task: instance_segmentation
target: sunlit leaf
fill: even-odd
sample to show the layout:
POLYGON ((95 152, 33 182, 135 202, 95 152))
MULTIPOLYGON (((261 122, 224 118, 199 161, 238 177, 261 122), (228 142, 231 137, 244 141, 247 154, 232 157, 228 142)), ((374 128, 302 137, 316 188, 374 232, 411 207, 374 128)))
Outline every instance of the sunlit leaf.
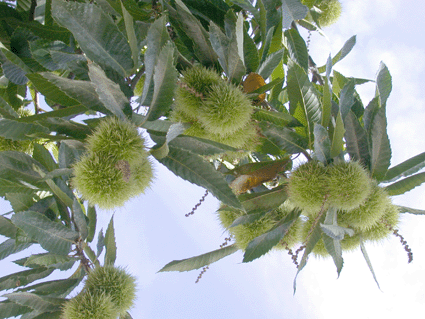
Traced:
POLYGON ((280 127, 270 123, 263 122, 259 124, 265 136, 281 149, 289 153, 294 154, 300 153, 305 151, 308 146, 308 142, 307 139, 290 129, 286 127, 280 127))
POLYGON ((104 263, 110 265, 114 265, 116 258, 117 248, 115 238, 115 233, 114 226, 113 217, 112 217, 109 223, 108 227, 106 231, 104 240, 106 252, 105 256, 105 260, 104 263))
POLYGON ((288 29, 284 33, 287 43, 289 54, 290 59, 294 61, 306 71, 308 70, 308 54, 307 47, 303 39, 296 29, 288 29))
POLYGON ((425 172, 421 172, 423 173, 418 173, 397 181, 385 187, 385 189, 388 193, 390 196, 394 196, 403 194, 411 190, 425 182, 425 172))
POLYGON ((42 247, 48 251, 54 253, 64 255, 68 254, 72 245, 78 237, 78 233, 66 227, 59 223, 50 220, 40 213, 32 211, 27 211, 14 214, 11 220, 16 226, 20 228, 29 236, 39 242, 42 247))
MULTIPOLYGON (((338 62, 340 61, 351 52, 352 49, 356 43, 356 36, 354 35, 344 43, 343 47, 341 49, 332 59, 332 65, 334 65, 338 62)), ((319 72, 322 73, 326 71, 326 65, 325 65, 318 68, 319 72)))
POLYGON ((190 182, 205 188, 211 192, 216 198, 226 204, 236 208, 243 209, 243 208, 236 196, 232 191, 221 173, 215 170, 211 164, 205 161, 200 157, 192 153, 171 147, 167 156, 159 161, 175 174, 180 177, 190 182))
POLYGON ((235 244, 234 244, 213 251, 211 252, 194 257, 186 259, 179 260, 175 260, 169 263, 162 268, 159 272, 172 271, 178 271, 180 272, 194 270, 211 264, 231 254, 235 253, 238 249, 235 244))
POLYGON ((376 114, 374 118, 371 130, 371 173, 378 181, 383 179, 390 165, 391 157, 391 150, 390 143, 387 132, 387 122, 385 112, 385 108, 381 108, 376 114))
POLYGON ((388 182, 392 182, 397 180, 403 177, 406 177, 413 174, 417 172, 425 166, 425 151, 397 165, 390 168, 387 172, 383 181, 388 182))
POLYGON ((385 107, 388 98, 391 92, 392 88, 392 78, 387 67, 386 66, 383 62, 381 62, 379 68, 376 81, 376 94, 380 96, 379 97, 381 107, 385 107))

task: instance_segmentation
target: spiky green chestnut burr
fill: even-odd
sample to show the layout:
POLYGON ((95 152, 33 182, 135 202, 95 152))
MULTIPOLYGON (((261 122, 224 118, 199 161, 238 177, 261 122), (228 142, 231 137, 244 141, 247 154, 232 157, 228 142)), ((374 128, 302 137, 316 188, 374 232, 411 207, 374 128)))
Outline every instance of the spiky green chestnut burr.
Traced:
POLYGON ((143 138, 139 136, 137 128, 130 123, 113 118, 108 118, 102 121, 93 134, 87 140, 87 153, 81 157, 79 161, 74 164, 74 175, 72 179, 72 185, 82 194, 83 198, 87 200, 93 204, 97 204, 100 208, 109 209, 123 205, 127 200, 144 192, 146 188, 150 185, 153 175, 151 164, 148 158, 148 154, 145 148, 143 138))
POLYGON ((384 239, 390 235, 397 226, 399 222, 399 208, 391 203, 389 203, 384 210, 386 211, 381 218, 371 227, 367 230, 362 232, 362 236, 365 240, 374 241, 380 241, 384 239))
POLYGON ((87 293, 94 296, 101 296, 105 295, 110 297, 119 315, 124 315, 134 304, 136 296, 136 287, 135 278, 126 272, 123 268, 108 265, 101 267, 97 267, 89 273, 84 288, 87 293))
POLYGON ((328 167, 326 178, 327 189, 330 205, 335 206, 336 208, 349 211, 363 204, 370 193, 371 189, 371 181, 367 172, 358 162, 340 162, 328 167))
POLYGON ((209 93, 212 86, 218 84, 223 81, 218 73, 213 70, 199 66, 195 66, 183 72, 183 77, 178 88, 177 88, 175 96, 175 104, 174 109, 190 117, 196 117, 204 99, 209 93))
POLYGON ((392 203, 384 189, 380 187, 375 183, 373 183, 371 192, 365 202, 358 207, 349 211, 338 211, 338 220, 353 227, 362 231, 366 230, 375 225, 378 220, 382 217, 385 212, 385 209, 392 203))
POLYGON ((321 27, 325 27, 333 24, 338 20, 341 15, 342 11, 342 7, 340 1, 336 0, 324 0, 322 1, 316 5, 322 12, 318 19, 318 21, 321 27))
POLYGON ((311 161, 299 166, 291 174, 287 188, 289 198, 292 204, 302 209, 307 216, 319 212, 327 196, 327 189, 326 168, 320 163, 315 161, 311 161))
POLYGON ((222 136, 228 136, 233 133, 244 127, 250 120, 253 109, 251 102, 245 94, 240 89, 233 85, 225 82, 219 82, 221 83, 211 86, 210 91, 203 101, 198 116, 199 121, 206 130, 212 134, 216 134, 222 136))
POLYGON ((84 291, 83 292, 66 302, 62 310, 62 317, 60 318, 67 319, 115 319, 119 314, 110 296, 105 294, 95 294, 84 291))

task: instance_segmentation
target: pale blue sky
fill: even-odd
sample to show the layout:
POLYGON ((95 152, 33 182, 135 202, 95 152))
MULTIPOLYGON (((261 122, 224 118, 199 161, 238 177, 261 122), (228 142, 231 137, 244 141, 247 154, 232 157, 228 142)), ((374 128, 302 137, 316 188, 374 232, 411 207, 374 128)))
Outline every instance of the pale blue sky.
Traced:
MULTIPOLYGON (((296 271, 287 254, 280 252, 273 252, 249 264, 242 264, 242 253, 237 253, 212 265, 198 284, 194 283, 200 271, 184 273, 155 273, 170 260, 187 258, 217 249, 226 237, 218 224, 215 212, 219 203, 210 195, 193 216, 184 217, 204 194, 204 190, 174 176, 156 162, 156 181, 146 194, 129 202, 126 206, 115 210, 115 222, 118 251, 117 265, 126 266, 138 279, 139 287, 137 305, 131 312, 134 318, 161 319, 165 318, 182 319, 260 318, 317 319, 417 318, 425 309, 425 279, 423 275, 425 260, 425 238, 423 234, 425 227, 425 216, 404 215, 400 230, 413 250, 414 262, 407 265, 407 255, 397 239, 392 237, 381 244, 367 246, 382 292, 378 289, 359 251, 344 255, 345 263, 339 280, 332 261, 311 259, 299 277, 297 294, 293 296, 292 284, 296 271)), ((387 105, 389 132, 393 153, 393 166, 425 150, 425 100, 424 96, 425 52, 424 21, 425 1, 343 0, 344 11, 339 23, 324 30, 330 42, 318 35, 313 35, 310 49, 313 58, 318 65, 324 64, 329 53, 336 54, 346 40, 357 33, 357 44, 351 53, 333 68, 345 75, 374 79, 381 60, 387 65, 393 77, 393 89, 387 105)), ((425 185, 393 200, 398 204, 425 209, 425 185)), ((374 84, 366 84, 358 89, 366 105, 374 93, 374 84)), ((16 255, 1 261, 1 270, 7 273, 18 270, 9 262, 24 256, 16 255)), ((99 212, 99 226, 105 229, 113 212, 99 212)), ((7 211, 6 206, 2 204, 2 211, 7 211)))

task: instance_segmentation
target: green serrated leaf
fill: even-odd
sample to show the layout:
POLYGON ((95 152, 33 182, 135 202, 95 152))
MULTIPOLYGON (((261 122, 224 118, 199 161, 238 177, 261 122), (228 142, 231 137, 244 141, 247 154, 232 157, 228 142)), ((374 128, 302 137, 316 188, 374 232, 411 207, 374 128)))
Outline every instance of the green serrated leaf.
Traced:
POLYGON ((5 300, 5 301, 0 302, 0 319, 4 319, 12 317, 16 317, 23 314, 27 313, 31 311, 31 308, 27 307, 5 300))
POLYGON ((25 211, 13 215, 11 220, 16 226, 20 228, 29 236, 37 241, 45 249, 50 252, 62 255, 67 255, 71 249, 71 245, 75 242, 78 237, 78 233, 68 228, 57 222, 53 222, 43 215, 37 212, 31 211, 25 211))
POLYGON ((403 194, 411 190, 425 182, 425 172, 415 174, 400 180, 385 187, 385 189, 390 196, 394 196, 403 194))
MULTIPOLYGON (((332 59, 332 65, 334 65, 338 62, 342 60, 344 57, 348 55, 356 43, 356 36, 352 36, 351 38, 346 41, 341 49, 332 59)), ((319 72, 322 73, 326 71, 326 65, 325 65, 318 68, 319 72)))
MULTIPOLYGON (((1 260, 11 255, 19 252, 31 246, 31 243, 17 243, 15 239, 7 239, 7 240, 0 244, 0 260, 1 260)), ((0 283, 0 287, 1 289, 1 285, 0 283)))
POLYGON ((379 283, 378 282, 374 271, 370 260, 363 242, 362 238, 360 238, 360 247, 363 255, 367 264, 378 287, 380 289, 379 283))
POLYGON ((293 287, 294 289, 294 294, 296 290, 296 280, 299 274, 305 266, 307 263, 308 256, 312 251, 314 247, 321 238, 322 231, 321 228, 320 224, 325 220, 327 214, 323 214, 318 220, 316 225, 312 231, 310 237, 306 243, 304 243, 306 247, 305 248, 304 253, 298 267, 297 273, 294 279, 293 287))
POLYGON ((26 74, 31 72, 30 68, 16 55, 10 51, 1 44, 0 45, 0 59, 1 67, 5 76, 13 83, 17 85, 25 85, 28 81, 26 74))
POLYGON ((425 152, 417 155, 389 169, 388 170, 383 181, 386 182, 393 182, 403 177, 409 176, 417 172, 425 166, 425 152))
POLYGON ((40 312, 55 312, 60 310, 60 306, 65 302, 65 299, 53 298, 42 297, 32 293, 26 292, 17 292, 8 294, 2 296, 6 297, 9 300, 16 303, 30 308, 40 312))
POLYGON ((293 29, 289 29, 284 32, 288 49, 290 59, 297 63, 300 66, 307 72, 308 68, 308 54, 307 47, 303 39, 297 30, 293 29))
POLYGON ((173 102, 174 91, 177 84, 177 72, 174 66, 174 47, 171 41, 170 41, 165 44, 160 52, 155 66, 153 79, 154 85, 154 90, 147 118, 150 121, 155 120, 168 113, 173 102))
POLYGON ((326 165, 327 164, 331 157, 331 142, 327 131, 324 127, 317 123, 315 123, 314 126, 314 158, 326 165))
POLYGON ((301 1, 295 0, 281 0, 282 2, 282 25, 283 29, 289 29, 290 27, 292 22, 296 20, 300 20, 305 18, 308 12, 308 7, 302 4, 301 1))
POLYGON ((114 265, 116 258, 116 252, 117 250, 115 238, 115 233, 114 226, 113 217, 112 217, 109 224, 105 234, 104 241, 106 252, 104 262, 105 265, 114 265))
POLYGON ((360 125, 359 121, 352 111, 349 111, 347 115, 344 120, 345 134, 344 136, 346 141, 346 148, 349 155, 352 160, 359 161, 367 167, 369 167, 370 159, 370 155, 369 150, 368 141, 365 129, 360 125))
POLYGON ((257 69, 259 65, 260 59, 258 52, 258 50, 253 40, 249 35, 247 31, 245 25, 244 27, 244 48, 243 46, 244 54, 244 63, 248 72, 255 72, 257 69))
POLYGON ((154 81, 153 79, 155 66, 156 66, 159 55, 163 47, 170 39, 166 26, 165 15, 152 23, 148 31, 147 38, 146 37, 147 45, 147 49, 144 57, 145 67, 145 77, 143 91, 142 96, 139 97, 138 101, 141 106, 147 106, 151 105, 153 95, 154 91, 154 81))
POLYGON ((298 126, 300 125, 299 121, 289 114, 275 111, 270 111, 262 109, 255 109, 253 114, 252 117, 257 120, 262 121, 267 121, 276 125, 281 126, 287 126, 291 127, 298 126))
POLYGON ((106 14, 96 5, 92 3, 66 2, 58 0, 52 0, 52 15, 57 22, 71 31, 82 49, 89 59, 99 64, 107 65, 112 68, 122 76, 127 76, 133 68, 133 61, 131 55, 131 49, 125 37, 120 31, 110 16, 106 14))
POLYGON ((339 106, 342 118, 344 120, 348 113, 351 109, 354 103, 355 84, 354 80, 350 79, 345 83, 345 84, 340 93, 339 106))
POLYGON ((391 151, 390 142, 387 133, 387 124, 385 112, 385 108, 381 108, 376 114, 373 120, 371 131, 371 169, 370 169, 372 177, 376 178, 379 181, 383 179, 390 165, 391 157, 391 151))
POLYGON ((284 49, 281 49, 268 55, 264 62, 260 64, 256 72, 260 75, 265 79, 269 78, 270 76, 276 68, 281 62, 283 58, 284 54, 284 49))
POLYGON ((15 238, 17 229, 15 225, 7 218, 0 215, 0 235, 10 238, 15 238))
MULTIPOLYGON (((133 63, 133 69, 131 73, 133 73, 139 64, 138 58, 139 56, 138 41, 135 33, 133 17, 132 16, 126 8, 125 3, 128 5, 133 3, 134 2, 125 1, 124 4, 122 0, 121 1, 120 0, 126 32, 132 55, 133 63)), ((132 8, 136 9, 138 7, 136 6, 132 6, 132 8)))
POLYGON ((32 157, 45 167, 49 172, 54 170, 58 168, 58 166, 54 159, 52 155, 44 146, 37 143, 35 143, 34 146, 32 157))
POLYGON ((38 124, 26 123, 21 123, 15 120, 5 119, 0 119, 0 136, 8 139, 15 140, 29 140, 33 139, 32 135, 36 135, 40 133, 43 134, 48 134, 49 132, 48 128, 38 124))
POLYGON ((281 149, 291 154, 295 154, 300 153, 305 151, 308 146, 308 142, 307 139, 290 129, 286 127, 280 127, 270 123, 262 122, 261 121, 260 125, 262 132, 272 143, 276 145, 281 149))
POLYGON ((231 254, 235 253, 238 249, 234 243, 233 245, 227 246, 223 248, 218 249, 211 252, 194 257, 186 259, 180 260, 175 260, 169 263, 162 268, 159 272, 172 271, 178 271, 180 272, 194 270, 211 264, 231 254))
POLYGON ((95 234, 96 228, 97 219, 97 215, 96 211, 95 206, 88 205, 87 214, 89 221, 87 226, 88 228, 87 242, 92 242, 95 234))
MULTIPOLYGON (((34 203, 33 199, 34 195, 33 194, 17 193, 6 193, 6 198, 10 203, 12 207, 14 212, 18 212, 29 209, 34 203)), ((0 224, 1 226, 1 221, 0 224)), ((0 233, 1 235, 1 230, 0 233)))
POLYGON ((75 224, 78 231, 82 240, 86 239, 88 235, 88 227, 86 219, 86 215, 84 213, 80 203, 79 202, 76 198, 73 199, 72 210, 75 224))
POLYGON ((241 78, 245 73, 245 68, 243 62, 239 56, 239 54, 236 39, 227 37, 220 29, 217 25, 212 22, 211 21, 209 30, 210 38, 211 45, 218 57, 219 62, 224 71, 229 78, 235 82, 240 82, 241 78))
POLYGON ((310 81, 307 74, 304 69, 291 60, 288 62, 287 91, 290 103, 290 114, 296 118, 300 122, 304 125, 303 130, 299 129, 308 139, 308 145, 311 147, 313 143, 313 137, 314 123, 321 123, 321 104, 316 91, 313 85, 310 81))
POLYGON ((408 207, 402 206, 398 206, 400 214, 401 213, 408 213, 418 215, 425 215, 425 210, 416 209, 408 207))
POLYGON ((203 160, 202 158, 187 151, 181 150, 170 146, 170 150, 167 156, 159 161, 176 175, 190 182, 205 188, 211 192, 217 199, 230 206, 243 210, 243 207, 225 180, 223 175, 220 172, 216 171, 210 163, 203 160))
POLYGON ((76 258, 67 256, 48 253, 43 253, 41 254, 32 255, 26 259, 24 266, 34 268, 42 267, 58 269, 63 270, 67 270, 71 268, 75 262, 79 260, 76 258))
POLYGON ((331 158, 337 157, 343 150, 344 146, 344 138, 343 140, 346 131, 344 127, 344 124, 342 119, 341 112, 338 112, 337 118, 336 119, 334 131, 332 141, 331 151, 330 154, 331 158))
POLYGON ((0 290, 13 289, 17 287, 24 286, 36 280, 44 278, 50 275, 55 269, 50 269, 43 267, 39 267, 41 268, 32 269, 19 272, 8 275, 0 278, 0 290))
POLYGON ((282 220, 272 229, 266 233, 255 238, 249 243, 244 253, 243 262, 250 262, 262 256, 279 243, 280 240, 285 236, 289 229, 296 220, 300 215, 302 211, 295 209, 282 220))
POLYGON ((243 194, 239 196, 239 198, 246 211, 248 214, 260 212, 270 210, 279 207, 288 197, 286 189, 286 185, 282 185, 272 189, 262 192, 247 194, 243 194))
POLYGON ((95 90, 99 97, 99 99, 108 110, 122 120, 127 119, 123 111, 129 107, 129 102, 127 98, 121 90, 118 84, 112 81, 108 78, 103 70, 97 65, 93 63, 89 63, 89 72, 88 72, 91 82, 94 84, 95 90))
POLYGON ((381 62, 379 68, 376 80, 376 96, 379 96, 380 105, 381 107, 385 107, 388 98, 391 92, 392 88, 392 78, 387 67, 386 66, 383 62, 381 62))

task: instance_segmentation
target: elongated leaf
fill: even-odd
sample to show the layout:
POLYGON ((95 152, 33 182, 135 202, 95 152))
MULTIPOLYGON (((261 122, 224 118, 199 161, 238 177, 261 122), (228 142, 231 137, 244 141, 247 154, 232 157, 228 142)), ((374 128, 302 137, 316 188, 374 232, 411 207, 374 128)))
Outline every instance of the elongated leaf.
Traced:
POLYGON ((181 28, 182 32, 191 40, 193 46, 191 51, 192 51, 203 65, 210 65, 217 61, 217 56, 213 49, 209 40, 209 35, 200 22, 190 11, 186 6, 181 0, 175 0, 176 7, 175 11, 172 7, 168 6, 169 9, 170 19, 181 28))
POLYGON ((288 29, 284 33, 287 43, 289 53, 289 57, 300 66, 307 72, 308 68, 308 54, 307 47, 303 39, 300 35, 298 31, 294 29, 288 29))
POLYGON ((344 86, 341 91, 340 94, 339 106, 342 118, 344 120, 350 110, 354 103, 355 84, 353 80, 351 78, 344 86))
POLYGON ((258 50, 253 40, 249 35, 247 31, 245 25, 244 27, 244 49, 243 47, 244 53, 244 65, 246 66, 247 72, 254 72, 258 69, 260 59, 259 55, 258 50))
MULTIPOLYGON (((5 178, 10 178, 11 181, 16 180, 21 181, 23 180, 29 183, 35 182, 39 181, 42 177, 39 172, 34 169, 36 169, 44 173, 48 171, 38 162, 32 158, 28 155, 23 153, 12 151, 4 151, 0 153, 0 175, 5 178)), ((27 187, 31 187, 29 184, 27 187)))
POLYGON ((317 95, 317 93, 313 85, 310 81, 304 69, 291 60, 288 63, 287 91, 290 103, 290 114, 293 116, 304 125, 303 131, 308 140, 308 145, 312 147, 313 141, 313 137, 314 123, 321 123, 321 105, 317 95))
POLYGON ((77 101, 89 109, 101 112, 105 114, 110 114, 110 111, 106 109, 104 105, 99 101, 99 98, 95 90, 95 86, 91 82, 87 81, 73 80, 58 76, 51 73, 40 73, 43 77, 71 98, 77 101))
POLYGON ((105 239, 103 234, 103 230, 102 228, 98 234, 97 247, 96 246, 97 250, 96 257, 99 257, 101 254, 105 246, 105 239))
POLYGON ((405 178, 398 181, 385 187, 386 190, 390 196, 394 196, 403 194, 411 190, 425 182, 425 172, 422 172, 405 178))
POLYGON ((327 131, 324 127, 317 123, 315 123, 314 128, 314 158, 326 165, 328 161, 331 157, 331 142, 327 131))
POLYGON ((48 171, 52 171, 58 168, 58 166, 55 161, 52 155, 44 146, 37 143, 35 143, 33 151, 32 157, 45 167, 48 171))
POLYGON ((281 62, 283 58, 284 54, 284 49, 281 49, 269 55, 268 56, 263 63, 262 62, 256 71, 259 75, 260 75, 265 79, 267 79, 273 72, 278 66, 281 62))
POLYGON ((31 211, 16 213, 12 218, 12 222, 18 227, 22 229, 27 235, 38 241, 43 248, 50 252, 62 255, 68 254, 72 245, 78 237, 78 233, 68 228, 57 222, 53 222, 43 215, 37 212, 31 211))
POLYGON ((32 255, 26 259, 24 266, 33 268, 44 267, 57 269, 64 270, 69 270, 78 259, 73 257, 48 253, 43 253, 41 254, 32 255))
POLYGON ((36 280, 44 278, 51 274, 55 269, 48 269, 44 267, 39 267, 41 268, 32 269, 19 272, 8 275, 0 278, 0 290, 12 289, 17 287, 24 286, 36 280))
POLYGON ((262 109, 255 109, 253 116, 254 119, 259 120, 264 120, 279 126, 287 126, 291 127, 300 125, 299 121, 289 114, 275 111, 270 111, 262 109))
POLYGON ((338 278, 339 276, 341 271, 344 263, 343 260, 342 255, 342 251, 340 241, 339 239, 335 239, 330 237, 325 234, 323 234, 322 238, 326 250, 330 255, 332 258, 337 269, 338 278))
POLYGON ((81 238, 84 240, 87 238, 88 234, 88 227, 86 219, 86 216, 83 211, 81 205, 75 197, 73 200, 72 209, 74 216, 74 221, 81 238))
MULTIPOLYGON (((137 37, 136 37, 133 18, 131 14, 127 10, 122 0, 121 1, 121 7, 123 15, 124 22, 126 30, 126 34, 128 39, 132 54, 133 61, 133 65, 134 67, 132 71, 139 65, 139 53, 137 37)), ((129 5, 134 4, 133 2, 125 1, 128 7, 129 5)), ((135 10, 136 10, 137 6, 130 6, 135 10)))
POLYGON ((317 225, 314 228, 311 233, 309 240, 305 243, 304 243, 306 247, 305 248, 304 253, 298 267, 297 273, 294 279, 293 287, 294 289, 294 294, 296 291, 296 280, 299 274, 305 266, 307 262, 308 256, 312 251, 314 247, 321 238, 322 231, 321 228, 320 224, 325 220, 326 214, 323 214, 318 221, 317 225))
POLYGON ((379 68, 376 81, 376 94, 380 96, 379 97, 381 107, 385 107, 388 98, 391 92, 392 88, 392 79, 388 69, 385 64, 381 61, 379 68))
POLYGON ((66 297, 82 280, 83 278, 82 276, 79 278, 73 278, 43 282, 25 287, 18 290, 19 291, 32 291, 38 295, 43 296, 52 296, 62 298, 66 297))
MULTIPOLYGON (((33 205, 34 205, 33 194, 17 193, 6 193, 6 198, 10 203, 12 207, 14 212, 18 212, 22 211, 27 210, 33 205)), ((0 224, 1 226, 1 221, 0 224)))
POLYGON ((7 218, 0 215, 0 235, 10 238, 15 238, 17 229, 15 225, 7 218))
POLYGON ((67 168, 71 166, 74 162, 78 160, 80 156, 85 150, 84 144, 82 142, 78 141, 62 141, 60 146, 59 149, 59 153, 58 157, 59 161, 59 167, 62 168, 67 168))
POLYGON ((17 292, 13 293, 7 294, 3 296, 7 298, 11 301, 24 306, 29 307, 37 311, 42 312, 54 312, 60 310, 60 306, 66 299, 61 300, 57 299, 42 297, 32 293, 26 292, 17 292))
POLYGON ((49 132, 48 128, 38 124, 22 123, 15 120, 5 119, 0 119, 0 136, 8 139, 17 140, 26 140, 33 139, 32 135, 36 135, 40 133, 44 134, 48 134, 49 132))
POLYGON ((169 263, 162 268, 159 272, 172 271, 178 271, 180 272, 194 270, 211 264, 231 254, 235 253, 238 249, 235 244, 234 244, 213 251, 211 252, 194 257, 186 259, 179 260, 175 260, 169 263))
POLYGON ((97 217, 95 206, 88 205, 87 213, 89 221, 87 226, 88 228, 87 242, 92 242, 93 240, 96 229, 97 217))
POLYGON ((381 108, 376 114, 374 118, 371 130, 371 146, 372 144, 371 153, 371 174, 379 181, 383 179, 390 165, 391 157, 391 149, 389 139, 387 133, 387 124, 385 112, 385 108, 381 108))
POLYGON ((155 65, 153 81, 154 81, 154 90, 152 100, 147 117, 149 121, 155 120, 166 114, 170 109, 173 102, 174 91, 176 87, 177 79, 177 72, 174 66, 174 48, 170 40, 162 49, 158 57, 157 64, 155 65))
POLYGON ((124 113, 124 109, 129 107, 129 102, 127 98, 121 90, 118 84, 112 81, 108 78, 103 70, 97 65, 93 63, 89 63, 89 71, 88 73, 92 83, 94 84, 95 90, 99 97, 99 99, 108 110, 122 120, 127 119, 124 113))
POLYGON ((117 250, 115 238, 115 233, 114 226, 113 217, 112 217, 106 231, 104 240, 106 252, 105 257, 104 264, 110 265, 114 265, 116 258, 116 252, 117 250))
POLYGON ((0 196, 6 196, 7 193, 22 193, 27 195, 31 195, 35 193, 35 192, 40 189, 36 186, 29 184, 25 182, 15 182, 11 181, 8 179, 0 178, 0 196))
POLYGON ((418 215, 425 215, 425 210, 416 209, 408 207, 402 206, 398 206, 400 214, 401 213, 408 213, 418 215))
POLYGON ((362 238, 360 238, 360 247, 363 255, 367 264, 378 287, 380 289, 379 283, 378 282, 374 271, 370 260, 363 242, 362 238))
POLYGON ((329 123, 331 119, 332 101, 332 90, 330 82, 330 76, 332 69, 332 61, 330 55, 329 55, 326 66, 326 77, 324 78, 323 93, 322 114, 322 121, 321 123, 323 127, 328 127, 329 123))
POLYGON ((229 228, 235 227, 239 225, 248 224, 252 223, 258 220, 267 214, 269 212, 261 212, 257 213, 250 213, 239 217, 235 219, 231 225, 230 224, 229 228))
POLYGON ((351 160, 359 161, 368 167, 370 162, 370 155, 369 150, 368 141, 365 129, 361 126, 357 118, 352 111, 349 111, 347 115, 344 120, 345 133, 346 147, 347 151, 350 156, 351 160))
POLYGON ((239 56, 238 50, 237 43, 235 38, 228 38, 220 29, 217 25, 211 22, 209 31, 211 44, 218 57, 219 62, 224 71, 229 78, 238 83, 242 77, 245 73, 245 68, 243 62, 239 56))
POLYGON ((0 260, 1 260, 11 255, 19 252, 31 246, 31 243, 19 243, 14 239, 7 239, 7 240, 0 244, 0 260))
POLYGON ((207 162, 192 153, 170 147, 169 155, 159 161, 176 175, 190 182, 205 188, 211 192, 217 199, 230 206, 243 210, 243 208, 236 196, 232 191, 221 173, 215 170, 210 163, 207 162))
POLYGON ((13 83, 17 85, 25 85, 28 81, 26 74, 31 72, 30 68, 17 56, 13 53, 0 44, 0 58, 1 68, 3 69, 3 73, 6 77, 8 79, 13 83))
POLYGON ((390 168, 387 172, 383 181, 388 182, 392 182, 403 177, 406 177, 413 174, 417 172, 425 166, 425 151, 395 166, 390 168))
POLYGON ((282 25, 283 29, 288 29, 291 25, 291 23, 295 20, 300 20, 305 18, 308 12, 308 7, 302 4, 301 1, 295 0, 281 0, 282 2, 282 25))
POLYGON ((331 152, 330 155, 332 158, 338 156, 342 151, 344 146, 344 142, 343 138, 346 131, 344 127, 344 124, 342 119, 341 112, 338 112, 335 125, 334 132, 332 140, 331 152))
POLYGON ((133 61, 131 55, 131 50, 126 38, 119 30, 109 15, 105 14, 99 7, 91 3, 67 2, 59 0, 52 0, 52 15, 57 22, 71 31, 88 58, 99 64, 107 65, 115 70, 122 76, 127 76, 133 67, 133 61))
POLYGON ((268 55, 272 40, 275 27, 273 26, 268 29, 264 42, 261 47, 262 53, 260 63, 261 64, 263 63, 268 55))
POLYGON ((153 78, 155 66, 156 66, 159 55, 163 47, 170 39, 166 26, 165 16, 154 21, 151 25, 148 31, 147 38, 146 37, 147 44, 147 48, 144 59, 145 65, 145 77, 143 91, 142 96, 139 97, 138 102, 140 105, 147 106, 151 105, 153 95, 154 91, 154 82, 153 78))
POLYGON ((243 262, 250 262, 262 256, 279 243, 281 239, 285 236, 289 229, 299 216, 302 211, 295 209, 289 214, 281 221, 271 230, 266 233, 255 238, 249 243, 247 247, 243 258, 243 262))
POLYGON ((31 311, 31 308, 27 307, 6 300, 1 302, 0 303, 0 319, 3 319, 12 317, 16 317, 31 311))
POLYGON ((276 145, 285 151, 291 154, 295 154, 300 153, 305 151, 308 146, 308 142, 307 139, 295 132, 288 128, 284 127, 280 127, 270 123, 262 122, 260 126, 264 135, 276 145))
MULTIPOLYGON (((356 43, 356 36, 354 35, 344 43, 343 47, 341 49, 332 59, 332 65, 334 65, 338 62, 342 60, 344 57, 348 55, 356 43)), ((326 65, 325 65, 318 68, 319 72, 322 73, 326 71, 326 65)))

